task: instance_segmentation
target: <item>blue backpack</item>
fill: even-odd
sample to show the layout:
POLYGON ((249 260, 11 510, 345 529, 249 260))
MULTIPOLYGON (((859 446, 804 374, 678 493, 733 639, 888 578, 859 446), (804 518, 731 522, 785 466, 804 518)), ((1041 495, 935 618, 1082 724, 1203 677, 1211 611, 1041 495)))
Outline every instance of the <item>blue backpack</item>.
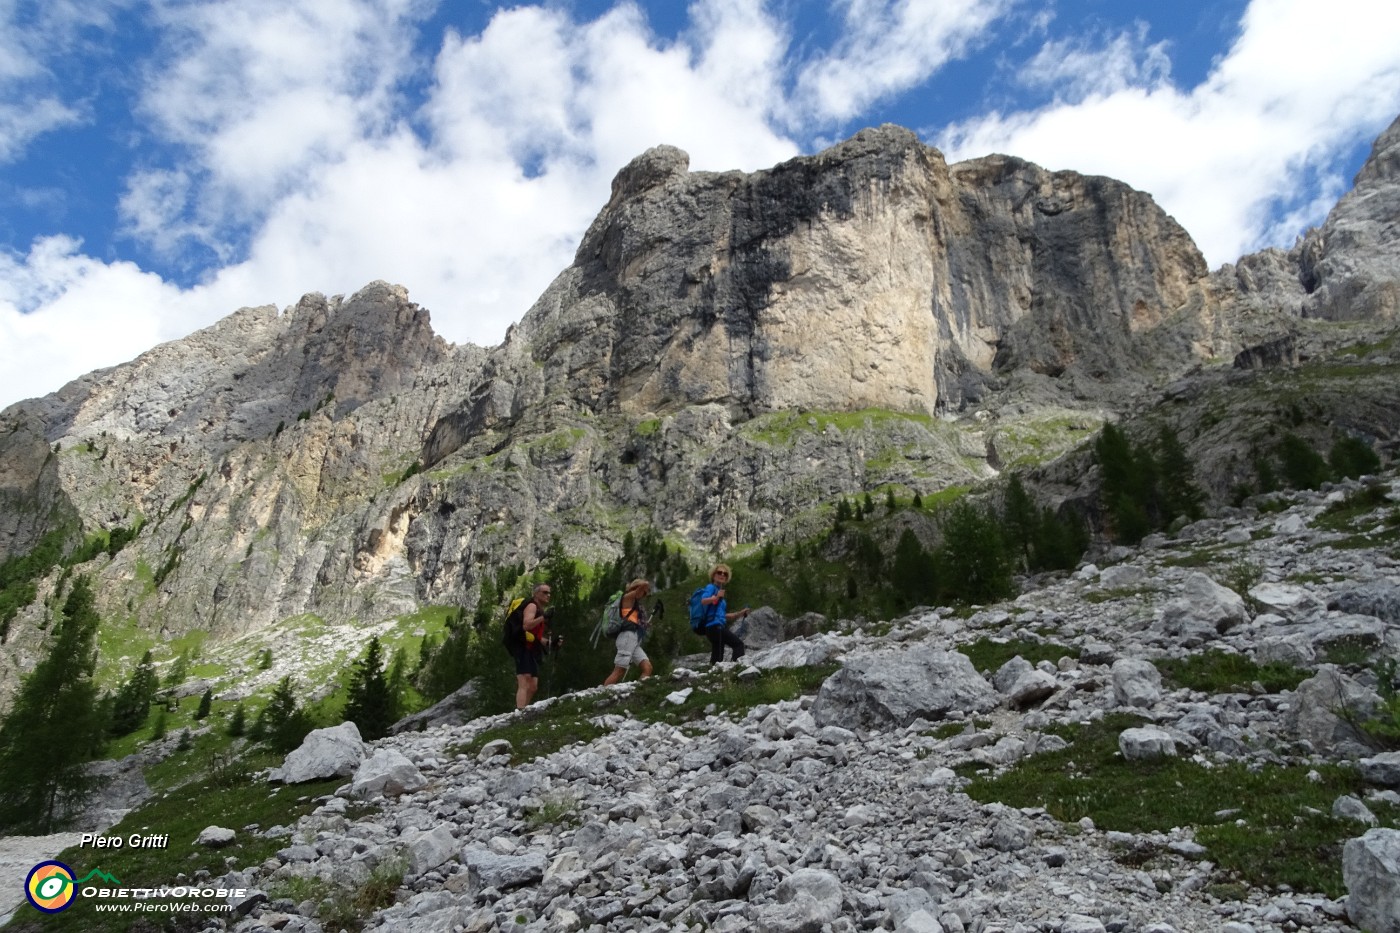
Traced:
POLYGON ((713 607, 704 605, 700 600, 708 584, 695 590, 689 597, 689 612, 690 626, 696 633, 701 633, 706 626, 706 622, 711 614, 713 607))

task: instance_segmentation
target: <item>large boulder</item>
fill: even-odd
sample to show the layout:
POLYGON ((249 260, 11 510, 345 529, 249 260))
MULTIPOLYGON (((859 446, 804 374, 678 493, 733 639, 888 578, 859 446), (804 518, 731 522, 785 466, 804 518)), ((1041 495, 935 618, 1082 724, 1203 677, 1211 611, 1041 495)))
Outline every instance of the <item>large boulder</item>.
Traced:
POLYGON ((777 903, 759 907, 755 927, 763 933, 803 933, 825 929, 842 916, 843 892, 839 879, 828 871, 812 868, 800 868, 780 883, 776 892, 777 903))
POLYGON ((1328 608, 1352 614, 1373 616, 1393 625, 1400 625, 1400 585, 1379 581, 1353 584, 1333 594, 1328 601, 1328 608))
POLYGON ((470 846, 462 852, 462 861, 467 866, 469 882, 474 890, 489 888, 504 890, 537 883, 543 879, 546 867, 546 858, 543 853, 533 851, 520 855, 500 854, 482 846, 470 846))
POLYGON ((469 682, 432 706, 403 718, 391 726, 390 732, 395 735, 405 732, 418 731, 441 726, 454 726, 463 724, 475 716, 476 682, 469 682))
POLYGON ((892 651, 873 651, 847 656, 842 667, 823 684, 811 712, 819 725, 879 727, 907 724, 918 717, 936 721, 955 711, 967 714, 986 712, 1001 705, 1001 695, 977 672, 966 655, 919 644, 892 651))
POLYGON ((1343 849, 1343 878, 1348 891, 1347 912, 1349 918, 1355 925, 1372 933, 1400 933, 1400 829, 1371 829, 1362 836, 1348 841, 1343 849))
POLYGON ((1238 593, 1217 583, 1204 573, 1195 572, 1188 577, 1180 596, 1170 601, 1164 608, 1160 624, 1162 633, 1190 644, 1215 638, 1249 619, 1246 603, 1238 593))
POLYGON ((301 746, 288 755, 282 767, 273 771, 270 775, 272 779, 291 784, 348 776, 354 773, 365 759, 366 747, 356 726, 351 722, 345 722, 336 726, 315 730, 308 734, 301 746))
POLYGON ((387 796, 397 796, 419 790, 427 785, 427 781, 417 767, 403 754, 393 749, 381 748, 361 764, 354 774, 350 791, 358 797, 370 797, 376 794, 387 796))
POLYGON ((1123 658, 1114 662, 1111 669, 1112 685, 1116 702, 1121 706, 1144 708, 1152 707, 1161 698, 1161 675, 1156 666, 1146 660, 1131 658, 1123 658))
POLYGON ((1285 727, 1297 737, 1309 743, 1320 754, 1345 757, 1367 757, 1377 750, 1373 741, 1354 724, 1373 717, 1383 704, 1377 693, 1349 677, 1334 665, 1322 665, 1315 676, 1302 682, 1294 693, 1285 717, 1285 727))

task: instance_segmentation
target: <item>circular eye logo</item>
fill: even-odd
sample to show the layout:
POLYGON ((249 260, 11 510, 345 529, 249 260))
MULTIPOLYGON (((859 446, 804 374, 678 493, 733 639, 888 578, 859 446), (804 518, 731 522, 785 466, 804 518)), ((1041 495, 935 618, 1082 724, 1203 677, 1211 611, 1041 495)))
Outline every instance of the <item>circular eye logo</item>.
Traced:
POLYGON ((70 906, 76 896, 73 873, 67 865, 56 861, 46 861, 38 864, 29 872, 26 881, 26 897, 35 908, 46 913, 58 913, 70 906))

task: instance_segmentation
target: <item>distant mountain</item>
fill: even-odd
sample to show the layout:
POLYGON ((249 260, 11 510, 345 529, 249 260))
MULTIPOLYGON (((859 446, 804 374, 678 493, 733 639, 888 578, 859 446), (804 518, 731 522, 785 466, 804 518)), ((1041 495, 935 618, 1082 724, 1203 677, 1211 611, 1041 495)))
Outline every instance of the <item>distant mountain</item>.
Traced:
MULTIPOLYGON (((1188 234, 1147 195, 1112 179, 1053 171, 1001 154, 951 165, 907 130, 889 126, 866 130, 829 150, 750 174, 689 172, 685 153, 664 145, 640 155, 621 171, 574 259, 497 348, 447 345, 404 288, 375 281, 351 297, 309 295, 285 310, 246 307, 203 331, 0 412, 0 560, 52 551, 87 558, 103 616, 147 641, 219 645, 303 618, 364 630, 430 605, 473 606, 496 567, 536 562, 554 537, 582 561, 615 557, 628 530, 650 528, 696 559, 794 535, 823 522, 836 497, 889 490, 926 495, 1052 461, 1098 428, 1168 397, 1193 398, 1241 367, 1287 365, 1386 333, 1400 309, 1400 120, 1379 138, 1352 191, 1292 251, 1268 250, 1211 273, 1188 234)), ((0 697, 33 665, 61 568, 53 561, 31 581, 34 597, 13 608, 0 654, 0 697)), ((1082 456, 1038 474, 1049 506, 1086 493, 1094 481, 1082 456)), ((1394 412, 1352 398, 1353 427, 1382 443, 1393 441, 1394 412)), ((1220 455, 1205 483, 1217 505, 1230 495, 1223 450, 1187 435, 1200 456, 1220 455)))

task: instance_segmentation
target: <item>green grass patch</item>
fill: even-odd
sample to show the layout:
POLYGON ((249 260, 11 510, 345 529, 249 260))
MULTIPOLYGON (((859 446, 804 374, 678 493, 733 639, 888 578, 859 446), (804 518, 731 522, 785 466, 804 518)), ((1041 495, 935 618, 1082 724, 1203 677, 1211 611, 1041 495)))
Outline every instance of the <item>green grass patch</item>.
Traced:
POLYGON ((1260 683, 1269 694, 1292 690, 1311 675, 1306 671, 1278 661, 1260 665, 1245 656, 1215 649, 1211 649, 1179 659, 1162 659, 1154 662, 1170 686, 1184 688, 1212 694, 1221 693, 1251 692, 1253 683, 1260 683))
MULTIPOLYGON (((1071 742, 1065 749, 1032 757, 999 775, 976 775, 965 791, 980 802, 999 802, 1016 807, 1041 807, 1066 824, 1089 816, 1100 829, 1137 833, 1164 832, 1183 825, 1197 827, 1196 837, 1222 871, 1254 887, 1288 885, 1301 892, 1319 892, 1336 899, 1346 892, 1341 879, 1341 847, 1358 827, 1327 816, 1337 796, 1364 792, 1364 784, 1353 770, 1332 766, 1261 767, 1254 771, 1238 762, 1207 769, 1179 757, 1153 762, 1126 762, 1116 750, 1120 731, 1142 723, 1134 716, 1113 713, 1097 723, 1058 731, 1071 742), (1239 811, 1223 821, 1215 815, 1226 808, 1239 811), (1313 769, 1321 775, 1315 782, 1306 776, 1313 769)), ((1400 814, 1395 808, 1376 808, 1383 826, 1396 827, 1400 814)))
POLYGON ((990 670, 994 672, 1018 655, 1033 665, 1045 660, 1055 665, 1062 657, 1078 658, 1080 651, 1076 648, 1050 642, 1039 642, 1026 639, 1005 640, 986 637, 956 649, 970 659, 977 670, 990 670))
POLYGON ((1363 487, 1348 494, 1344 499, 1328 506, 1313 522, 1314 527, 1335 532, 1347 532, 1355 530, 1363 519, 1370 525, 1384 520, 1384 516, 1375 514, 1392 504, 1389 495, 1388 485, 1375 484, 1363 487))
POLYGON ((1232 545, 1219 545, 1217 546, 1197 549, 1181 554, 1172 555, 1163 559, 1162 564, 1166 566, 1199 568, 1213 566, 1224 562, 1231 552, 1236 548, 1232 545))

